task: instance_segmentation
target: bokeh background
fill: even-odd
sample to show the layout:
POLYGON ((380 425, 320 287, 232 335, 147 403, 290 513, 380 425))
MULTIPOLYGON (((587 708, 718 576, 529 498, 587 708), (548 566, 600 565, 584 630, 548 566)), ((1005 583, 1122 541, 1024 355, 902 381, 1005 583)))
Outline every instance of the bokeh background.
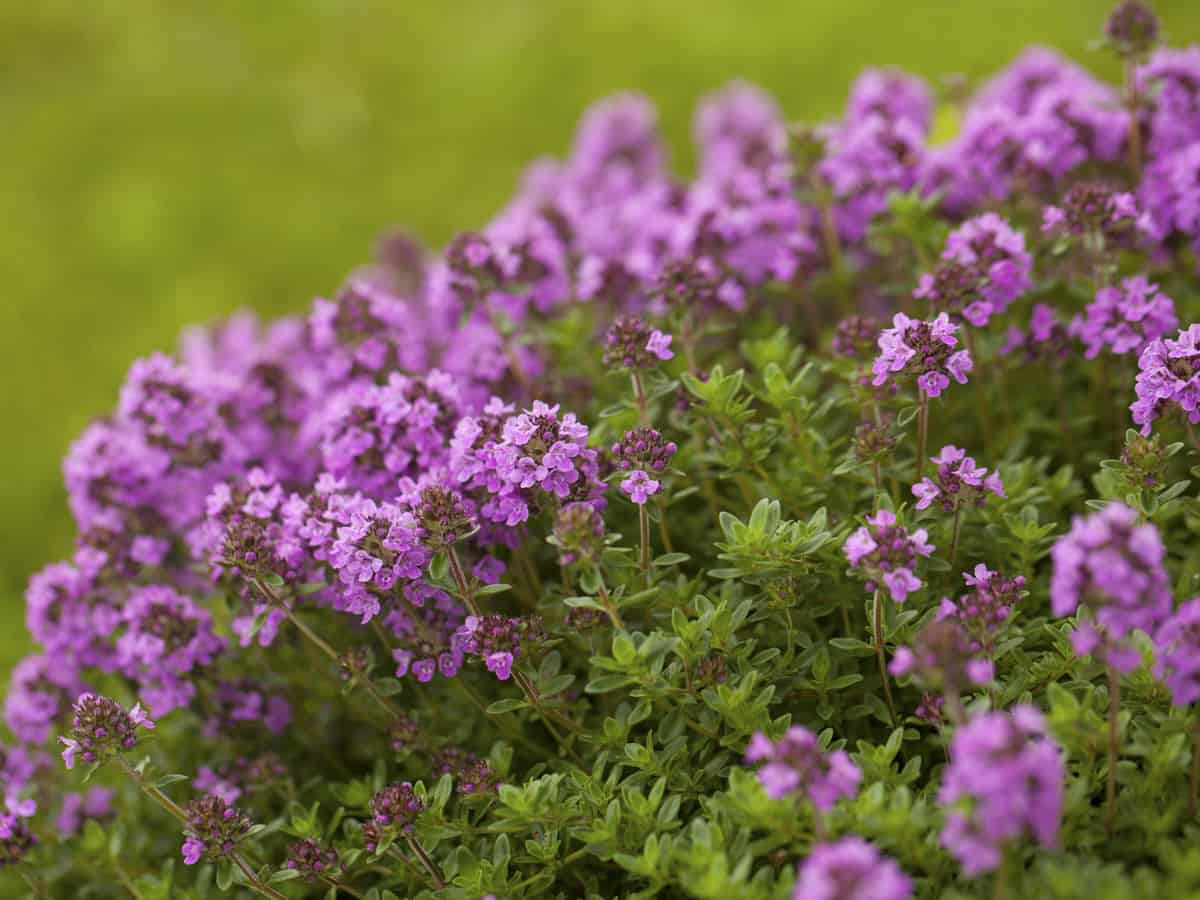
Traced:
MULTIPOLYGON (((1091 47, 1110 4, 1107 0, 612 0, 601 3, 565 0, 107 0, 0 0, 0 347, 5 379, 0 397, 3 538, 0 542, 0 675, 25 651, 22 592, 29 573, 70 551, 72 535, 58 468, 67 446, 88 420, 111 408, 124 371, 135 356, 173 347, 180 327, 249 306, 269 315, 299 310, 365 257, 375 234, 389 223, 405 223, 433 246, 483 221, 505 200, 530 158, 566 151, 575 121, 588 103, 614 90, 639 89, 655 99, 680 172, 691 167, 688 122, 697 97, 734 77, 747 77, 774 92, 793 119, 816 120, 838 113, 853 75, 864 65, 896 64, 935 79, 955 73, 981 78, 1033 41, 1053 45, 1103 74, 1116 75, 1114 62, 1091 47)), ((1200 41, 1200 1, 1156 0, 1172 43, 1200 41)))

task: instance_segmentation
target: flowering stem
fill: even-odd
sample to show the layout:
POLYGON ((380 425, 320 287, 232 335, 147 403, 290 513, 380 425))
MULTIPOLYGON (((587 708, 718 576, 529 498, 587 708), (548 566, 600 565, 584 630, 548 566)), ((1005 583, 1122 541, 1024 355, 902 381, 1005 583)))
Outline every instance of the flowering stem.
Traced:
POLYGON ((1136 78, 1137 66, 1136 61, 1132 58, 1127 61, 1125 68, 1126 98, 1130 119, 1128 140, 1129 146, 1129 161, 1131 173, 1131 184, 1136 185, 1141 181, 1142 157, 1140 120, 1139 115, 1140 97, 1136 78))
POLYGON ((521 688, 527 699, 537 712, 544 725, 554 738, 560 749, 582 768, 583 763, 571 746, 563 737, 551 720, 558 722, 576 733, 580 733, 583 728, 568 717, 553 710, 544 709, 541 703, 541 698, 533 684, 524 673, 514 668, 513 673, 513 678, 521 688))
POLYGON ((601 579, 598 586, 598 595, 601 603, 613 626, 619 629, 624 629, 624 625, 618 611, 601 579))
POLYGON ((359 900, 363 900, 364 894, 344 883, 334 878, 327 876, 322 876, 322 880, 335 891, 334 897, 338 891, 345 893, 359 900))
POLYGON ((1192 730, 1192 757, 1190 777, 1189 803, 1188 807, 1189 817, 1195 817, 1200 799, 1200 724, 1194 724, 1192 730))
POLYGON ((928 425, 928 397, 922 392, 920 396, 918 424, 918 438, 916 472, 916 481, 922 481, 925 462, 928 425))
POLYGON ((1116 819, 1117 809, 1116 797, 1117 779, 1117 765, 1119 753, 1119 717, 1120 694, 1119 675, 1115 668, 1110 664, 1108 668, 1109 698, 1108 739, 1108 766, 1106 790, 1106 802, 1104 823, 1106 831, 1111 834, 1116 819))
POLYGON ((1009 853, 1007 848, 1001 848, 1000 864, 995 877, 994 890, 993 896, 994 900, 1007 900, 1009 893, 1010 868, 1009 863, 1009 853))
POLYGON ((405 834, 405 841, 432 880, 436 889, 443 890, 447 885, 444 875, 437 864, 426 852, 417 840, 410 835, 405 834))
POLYGON ((873 596, 873 608, 872 623, 875 649, 885 697, 893 728, 899 723, 891 691, 885 656, 884 639, 884 625, 883 621, 884 611, 882 593, 877 589, 873 596))
POLYGON ((640 373, 635 370, 631 374, 633 392, 639 415, 639 424, 642 426, 648 426, 649 422, 648 411, 648 401, 647 397, 640 373))
POLYGON ((272 900, 289 900, 285 895, 261 881, 257 875, 242 856, 236 852, 231 854, 232 860, 243 873, 247 880, 247 886, 257 893, 272 900))
POLYGON ((649 518, 646 503, 638 504, 639 514, 640 538, 640 566, 644 587, 650 587, 650 551, 649 518))
MULTIPOLYGON (((117 757, 118 763, 127 776, 135 783, 142 792, 152 799, 182 824, 187 824, 187 818, 185 812, 159 789, 147 781, 142 774, 132 767, 122 757, 117 757)), ((239 853, 233 852, 229 858, 242 870, 247 879, 247 886, 257 893, 272 900, 288 900, 285 896, 261 881, 239 853)))
POLYGON ((470 588, 460 561, 453 546, 447 546, 446 551, 451 571, 462 600, 472 614, 481 618, 482 614, 470 588))
POLYGON ((949 558, 949 562, 952 567, 954 566, 956 559, 959 542, 961 521, 961 507, 956 505, 954 514, 951 545, 949 558))

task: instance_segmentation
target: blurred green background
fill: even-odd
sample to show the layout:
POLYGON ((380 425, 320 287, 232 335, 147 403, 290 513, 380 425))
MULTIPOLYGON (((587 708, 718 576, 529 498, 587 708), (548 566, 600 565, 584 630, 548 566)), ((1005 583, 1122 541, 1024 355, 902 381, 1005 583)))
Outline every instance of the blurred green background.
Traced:
MULTIPOLYGON (((589 102, 617 89, 641 89, 657 101, 678 168, 690 167, 689 117, 696 98, 735 76, 751 78, 775 93, 792 119, 819 119, 838 112, 852 77, 863 65, 896 64, 934 78, 950 73, 984 76, 1031 42, 1050 43, 1111 76, 1114 64, 1090 46, 1110 5, 1106 0, 1021 0, 1014 2, 896 0, 608 0, 604 3, 456 0, 252 0, 0 0, 0 266, 7 294, 0 306, 0 351, 7 379, 1 398, 4 539, 0 544, 0 672, 25 650, 21 596, 28 573, 69 551, 72 537, 58 465, 68 444, 90 418, 109 410, 129 361, 155 348, 172 348, 181 326, 248 306, 269 314, 300 310, 367 255, 373 236, 388 223, 406 223, 433 245, 482 222, 503 202, 531 157, 565 152, 576 118, 589 102)), ((1162 0, 1156 4, 1174 43, 1200 39, 1200 1, 1162 0)))

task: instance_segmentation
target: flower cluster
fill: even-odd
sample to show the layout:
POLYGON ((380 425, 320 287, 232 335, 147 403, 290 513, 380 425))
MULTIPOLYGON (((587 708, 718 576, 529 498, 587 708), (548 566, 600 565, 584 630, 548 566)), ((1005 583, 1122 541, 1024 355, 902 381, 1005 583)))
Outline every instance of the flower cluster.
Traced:
POLYGON ((311 883, 327 876, 338 868, 339 854, 335 849, 313 839, 303 839, 289 844, 287 858, 287 868, 299 872, 302 878, 311 883))
POLYGON ((239 843, 251 828, 252 820, 247 813, 230 805, 222 798, 211 795, 205 795, 190 802, 186 808, 184 826, 185 840, 182 846, 182 854, 186 865, 194 865, 202 860, 217 861, 232 858, 239 843))
POLYGON ((508 680, 511 676, 515 661, 521 655, 528 652, 546 639, 542 621, 538 616, 513 618, 497 615, 486 615, 482 617, 468 616, 463 626, 454 635, 461 652, 482 658, 488 671, 493 673, 499 680, 508 680))
POLYGON ((1156 664, 1154 673, 1168 686, 1175 706, 1187 707, 1200 699, 1200 598, 1194 598, 1183 604, 1163 622, 1154 636, 1156 664))
POLYGON ((908 900, 912 895, 912 883, 895 861, 881 854, 877 848, 863 839, 851 836, 834 842, 815 845, 799 869, 792 900, 868 900, 908 900))
POLYGON ((392 836, 413 831, 416 819, 426 808, 426 804, 414 791, 411 783, 405 782, 387 785, 376 793, 370 800, 371 820, 370 825, 376 826, 370 834, 364 826, 364 838, 367 850, 372 852, 376 850, 381 836, 392 836))
POLYGON ((1080 621, 1071 637, 1076 651, 1082 655, 1099 650, 1108 662, 1122 671, 1128 671, 1140 661, 1136 650, 1120 642, 1136 629, 1152 635, 1172 610, 1172 598, 1164 564, 1166 552, 1157 529, 1150 523, 1139 524, 1137 514, 1127 506, 1113 502, 1091 516, 1074 518, 1070 532, 1059 539, 1052 549, 1053 573, 1050 587, 1051 609, 1056 616, 1070 616, 1081 606, 1087 607, 1092 619, 1080 621))
POLYGON ((456 791, 464 795, 477 795, 496 791, 501 783, 499 777, 492 770, 487 760, 482 759, 473 753, 456 747, 446 747, 436 753, 433 760, 433 773, 438 776, 449 775, 454 778, 456 791))
POLYGON ((948 314, 944 312, 931 321, 914 320, 900 312, 893 317, 893 327, 883 330, 878 339, 879 354, 873 364, 873 385, 880 386, 902 376, 914 378, 921 393, 932 398, 938 397, 949 385, 952 379, 960 384, 967 383, 967 374, 973 369, 973 362, 967 350, 954 350, 958 345, 957 326, 951 323, 948 314))
POLYGON ((68 769, 72 767, 78 757, 89 763, 100 763, 126 752, 136 746, 138 741, 138 728, 153 729, 156 725, 138 703, 128 712, 111 698, 85 693, 79 696, 72 709, 70 736, 59 738, 64 747, 62 757, 68 769))
POLYGON ((1137 398, 1130 407, 1134 423, 1142 426, 1141 430, 1144 435, 1149 435, 1154 421, 1172 407, 1177 407, 1191 425, 1200 424, 1200 324, 1193 324, 1178 333, 1176 338, 1162 338, 1151 341, 1139 355, 1135 389, 1137 398))
POLYGON ((1044 847, 1056 847, 1063 803, 1064 765, 1059 747, 1048 737, 1043 717, 1031 706, 1016 706, 1011 713, 988 713, 975 718, 956 732, 949 751, 950 761, 938 799, 948 809, 942 844, 957 858, 968 876, 997 869, 1006 847, 1027 836, 1044 847))
POLYGON ((917 529, 911 532, 899 523, 894 513, 885 508, 866 519, 866 524, 860 527, 847 538, 843 550, 850 565, 866 582, 866 591, 871 592, 886 588, 896 602, 903 602, 909 594, 921 588, 923 583, 915 574, 918 558, 930 556, 935 548, 927 540, 928 536, 925 529, 917 529))
POLYGON ((672 336, 653 328, 643 319, 632 316, 621 316, 615 320, 605 335, 604 365, 611 368, 638 369, 651 368, 660 362, 672 359, 674 354, 670 348, 672 336))
POLYGON ((948 444, 931 460, 938 468, 934 479, 927 477, 912 487, 912 494, 918 498, 916 509, 927 509, 936 502, 946 512, 956 512, 961 509, 982 506, 986 501, 988 494, 1004 497, 1004 489, 998 473, 978 466, 973 458, 966 455, 965 450, 948 444))
POLYGON ((948 236, 941 263, 933 271, 922 275, 913 296, 928 300, 935 311, 951 313, 978 327, 985 326, 992 317, 1006 311, 1010 304, 1031 288, 1032 259, 1026 249, 1023 235, 994 213, 987 213, 964 222, 948 236))
POLYGON ((978 564, 971 573, 962 573, 966 584, 971 590, 957 599, 943 598, 937 614, 938 620, 947 620, 955 622, 963 628, 972 640, 974 649, 990 652, 1000 627, 1008 619, 1026 586, 1026 579, 1022 576, 1008 577, 990 570, 983 564, 978 564))
POLYGON ((1142 275, 1123 279, 1120 286, 1106 286, 1097 291, 1095 299, 1071 325, 1071 331, 1084 344, 1086 358, 1094 358, 1106 347, 1115 355, 1138 352, 1150 343, 1177 329, 1178 325, 1173 301, 1142 275))
POLYGON ((821 748, 816 735, 802 726, 792 726, 779 741, 771 741, 765 734, 755 733, 744 755, 747 763, 764 763, 758 770, 758 778, 768 796, 777 799, 798 792, 819 810, 828 811, 843 797, 854 797, 863 775, 844 750, 827 751, 821 748))
POLYGON ((888 670, 895 675, 912 674, 923 686, 940 687, 947 696, 956 696, 969 687, 987 684, 994 679, 994 666, 990 660, 977 656, 978 649, 964 628, 949 619, 939 619, 926 624, 917 634, 911 647, 898 647, 888 670))

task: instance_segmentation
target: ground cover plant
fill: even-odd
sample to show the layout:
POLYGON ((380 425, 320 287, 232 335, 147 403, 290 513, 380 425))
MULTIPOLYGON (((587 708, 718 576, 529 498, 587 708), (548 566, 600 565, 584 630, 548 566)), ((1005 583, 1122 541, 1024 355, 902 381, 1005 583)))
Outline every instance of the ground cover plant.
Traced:
POLYGON ((672 176, 646 100, 616 96, 586 113, 568 159, 535 163, 513 201, 488 225, 431 254, 402 232, 384 235, 372 260, 305 315, 263 323, 248 314, 186 333, 177 352, 135 361, 112 414, 86 428, 63 462, 78 549, 30 578, 26 620, 39 651, 18 664, 6 694, 0 860, 13 887, 43 897, 569 897, 669 897, 899 900, 911 897, 1185 898, 1200 895, 1197 804, 1200 787, 1200 550, 1196 468, 1200 357, 1196 268, 1200 247, 1200 49, 1162 47, 1153 11, 1130 1, 1111 12, 1102 41, 1125 65, 1123 85, 1106 85, 1051 51, 1033 47, 977 90, 951 92, 962 125, 948 142, 928 142, 937 98, 923 82, 895 70, 865 71, 837 122, 799 126, 753 85, 737 83, 705 100, 695 115, 698 173, 689 183, 672 176))

